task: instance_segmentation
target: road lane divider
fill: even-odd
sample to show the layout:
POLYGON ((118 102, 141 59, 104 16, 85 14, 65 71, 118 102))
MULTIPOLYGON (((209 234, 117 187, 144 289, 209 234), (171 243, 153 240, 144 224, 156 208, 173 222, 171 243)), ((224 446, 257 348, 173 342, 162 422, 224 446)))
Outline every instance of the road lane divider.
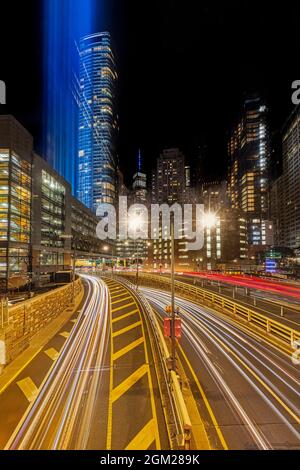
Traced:
MULTIPOLYGON (((182 449, 190 449, 192 433, 192 426, 188 411, 184 400, 180 385, 179 377, 174 371, 170 371, 170 363, 171 363, 169 350, 155 314, 150 305, 141 293, 136 293, 132 284, 121 278, 117 278, 118 282, 128 287, 142 305, 143 309, 146 314, 151 326, 156 339, 156 342, 164 372, 167 385, 175 422, 177 448, 182 449)), ((207 448, 210 448, 207 440, 207 448)), ((149 377, 151 373, 148 371, 149 377)))
POLYGON ((54 361, 56 360, 59 355, 59 352, 54 348, 50 348, 46 350, 44 350, 44 352, 48 357, 54 361))
POLYGON ((17 385, 23 393, 29 402, 33 402, 35 399, 38 393, 38 389, 31 378, 27 377, 17 382, 17 385))
POLYGON ((135 449, 145 450, 153 446, 157 450, 161 449, 160 435, 157 416, 146 342, 140 308, 130 290, 118 282, 104 278, 108 288, 110 299, 111 351, 110 386, 108 412, 107 441, 106 449, 135 449), (120 293, 121 298, 117 300, 116 292, 120 293))

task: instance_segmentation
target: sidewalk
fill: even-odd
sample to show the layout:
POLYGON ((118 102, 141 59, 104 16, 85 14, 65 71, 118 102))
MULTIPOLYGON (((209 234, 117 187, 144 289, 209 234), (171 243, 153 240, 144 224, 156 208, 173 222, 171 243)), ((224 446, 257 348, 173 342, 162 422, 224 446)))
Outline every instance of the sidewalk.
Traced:
POLYGON ((75 300, 75 306, 71 305, 48 325, 35 335, 30 342, 30 346, 17 357, 3 369, 3 372, 0 376, 0 395, 21 372, 35 357, 53 336, 55 336, 62 327, 74 314, 80 306, 84 297, 84 288, 83 291, 75 300))

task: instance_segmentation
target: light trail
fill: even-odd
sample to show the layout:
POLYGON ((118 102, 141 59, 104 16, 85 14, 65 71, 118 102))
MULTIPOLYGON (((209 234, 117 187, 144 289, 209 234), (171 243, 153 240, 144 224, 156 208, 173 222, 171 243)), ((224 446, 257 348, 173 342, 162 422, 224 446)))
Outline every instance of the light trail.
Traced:
POLYGON ((183 276, 188 276, 199 277, 204 279, 220 281, 221 282, 227 284, 235 285, 257 290, 276 293, 282 295, 300 300, 300 288, 291 286, 287 283, 280 283, 280 284, 270 280, 261 279, 249 276, 227 275, 222 274, 201 272, 202 273, 194 272, 185 272, 183 276))
MULTIPOLYGON (((247 429, 255 445, 262 449, 287 447, 298 448, 300 441, 300 419, 299 415, 300 403, 300 381, 299 372, 287 356, 261 342, 255 334, 247 334, 242 327, 234 325, 232 321, 222 318, 216 313, 185 300, 177 298, 176 305, 180 307, 180 314, 183 319, 183 340, 188 342, 193 352, 193 364, 202 364, 205 368, 214 382, 216 388, 222 393, 224 406, 233 409, 234 413, 247 429), (248 390, 243 396, 239 390, 248 390)), ((143 288, 144 293, 153 305, 162 311, 170 301, 170 295, 156 290, 143 288)), ((226 434, 226 425, 223 430, 228 443, 237 446, 226 434)), ((237 437, 241 441, 238 448, 246 448, 248 444, 237 437)), ((222 420, 222 412, 217 417, 222 420)), ((204 380, 200 375, 200 381, 204 380)), ((215 409, 216 415, 219 410, 215 409)))
POLYGON ((108 291, 103 281, 90 276, 83 276, 88 286, 88 294, 80 314, 57 360, 42 385, 38 397, 28 409, 16 430, 6 446, 7 449, 69 449, 72 442, 72 448, 83 449, 87 448, 98 391, 101 385, 103 372, 108 368, 103 366, 109 345, 108 291), (73 433, 78 426, 80 420, 79 432, 73 433))

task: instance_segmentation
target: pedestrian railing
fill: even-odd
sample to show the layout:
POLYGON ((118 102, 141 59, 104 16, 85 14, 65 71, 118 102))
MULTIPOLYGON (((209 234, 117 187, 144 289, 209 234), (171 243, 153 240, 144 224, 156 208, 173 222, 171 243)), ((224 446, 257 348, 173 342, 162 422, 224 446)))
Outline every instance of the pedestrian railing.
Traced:
MULTIPOLYGON (((246 323, 262 330, 268 335, 275 337, 292 348, 295 341, 300 340, 300 331, 292 328, 272 318, 257 312, 251 308, 240 304, 237 301, 226 298, 221 295, 199 287, 176 280, 175 283, 175 291, 177 295, 180 295, 217 309, 237 320, 240 320, 246 323)), ((170 289, 171 280, 167 277, 159 275, 144 273, 139 273, 139 281, 141 284, 155 287, 159 287, 170 289)), ((128 272, 122 272, 120 275, 127 278, 134 278, 136 273, 128 272)))
MULTIPOLYGON (((168 386, 168 392, 174 418, 174 422, 176 429, 176 435, 177 445, 179 449, 184 449, 188 450, 190 446, 192 427, 191 421, 188 412, 182 392, 178 376, 176 372, 170 369, 171 359, 169 351, 163 334, 157 318, 150 304, 141 292, 136 290, 135 286, 128 279, 117 276, 113 276, 117 281, 123 284, 130 289, 133 295, 135 295, 139 303, 140 303, 150 322, 160 357, 165 381, 168 386)), ((112 274, 102 273, 98 273, 106 277, 112 277, 112 274)))

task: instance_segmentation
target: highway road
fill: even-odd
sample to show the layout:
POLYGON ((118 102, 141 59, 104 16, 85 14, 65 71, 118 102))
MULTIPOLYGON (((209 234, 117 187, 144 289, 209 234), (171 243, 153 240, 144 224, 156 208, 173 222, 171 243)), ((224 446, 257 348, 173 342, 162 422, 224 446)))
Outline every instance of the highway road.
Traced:
MULTIPOLYGON (((293 364, 290 357, 269 344, 248 330, 208 308, 198 306, 186 300, 176 298, 176 304, 180 309, 180 315, 183 320, 183 336, 180 341, 179 354, 192 385, 192 390, 201 414, 204 418, 207 432, 213 447, 219 449, 300 449, 300 367, 293 364)), ((158 313, 164 317, 164 307, 170 303, 170 294, 148 288, 141 289, 158 313)))
POLYGON ((170 445, 151 346, 147 329, 140 308, 131 292, 114 280, 108 279, 104 280, 85 274, 86 296, 80 310, 45 346, 1 394, 0 405, 0 447, 7 449, 30 450, 109 449, 169 449, 170 445))
POLYGON ((249 286, 245 292, 246 286, 235 284, 233 280, 231 285, 229 282, 224 283, 222 280, 212 279, 203 279, 201 276, 184 274, 180 275, 176 274, 176 279, 183 282, 195 285, 197 287, 203 287, 208 290, 235 300, 252 308, 261 313, 279 320, 280 321, 290 327, 296 329, 300 329, 300 300, 295 297, 290 297, 283 293, 274 293, 273 291, 261 290, 252 284, 249 286))
POLYGON ((265 279, 254 276, 242 275, 230 275, 219 273, 200 272, 198 273, 192 272, 190 273, 184 273, 184 275, 189 275, 202 278, 204 279, 213 280, 223 283, 233 285, 254 289, 268 293, 273 293, 288 297, 292 299, 296 299, 300 303, 300 293, 299 284, 295 283, 281 281, 277 281, 270 279, 265 279))
POLYGON ((93 448, 93 441, 97 434, 98 448, 105 448, 106 433, 105 418, 108 409, 109 369, 109 330, 108 293, 106 285, 102 281, 92 277, 84 276, 88 286, 88 294, 81 312, 64 345, 62 350, 41 387, 37 396, 23 417, 5 448, 12 449, 80 449, 93 448), (101 421, 96 420, 96 416, 101 416, 101 421))

